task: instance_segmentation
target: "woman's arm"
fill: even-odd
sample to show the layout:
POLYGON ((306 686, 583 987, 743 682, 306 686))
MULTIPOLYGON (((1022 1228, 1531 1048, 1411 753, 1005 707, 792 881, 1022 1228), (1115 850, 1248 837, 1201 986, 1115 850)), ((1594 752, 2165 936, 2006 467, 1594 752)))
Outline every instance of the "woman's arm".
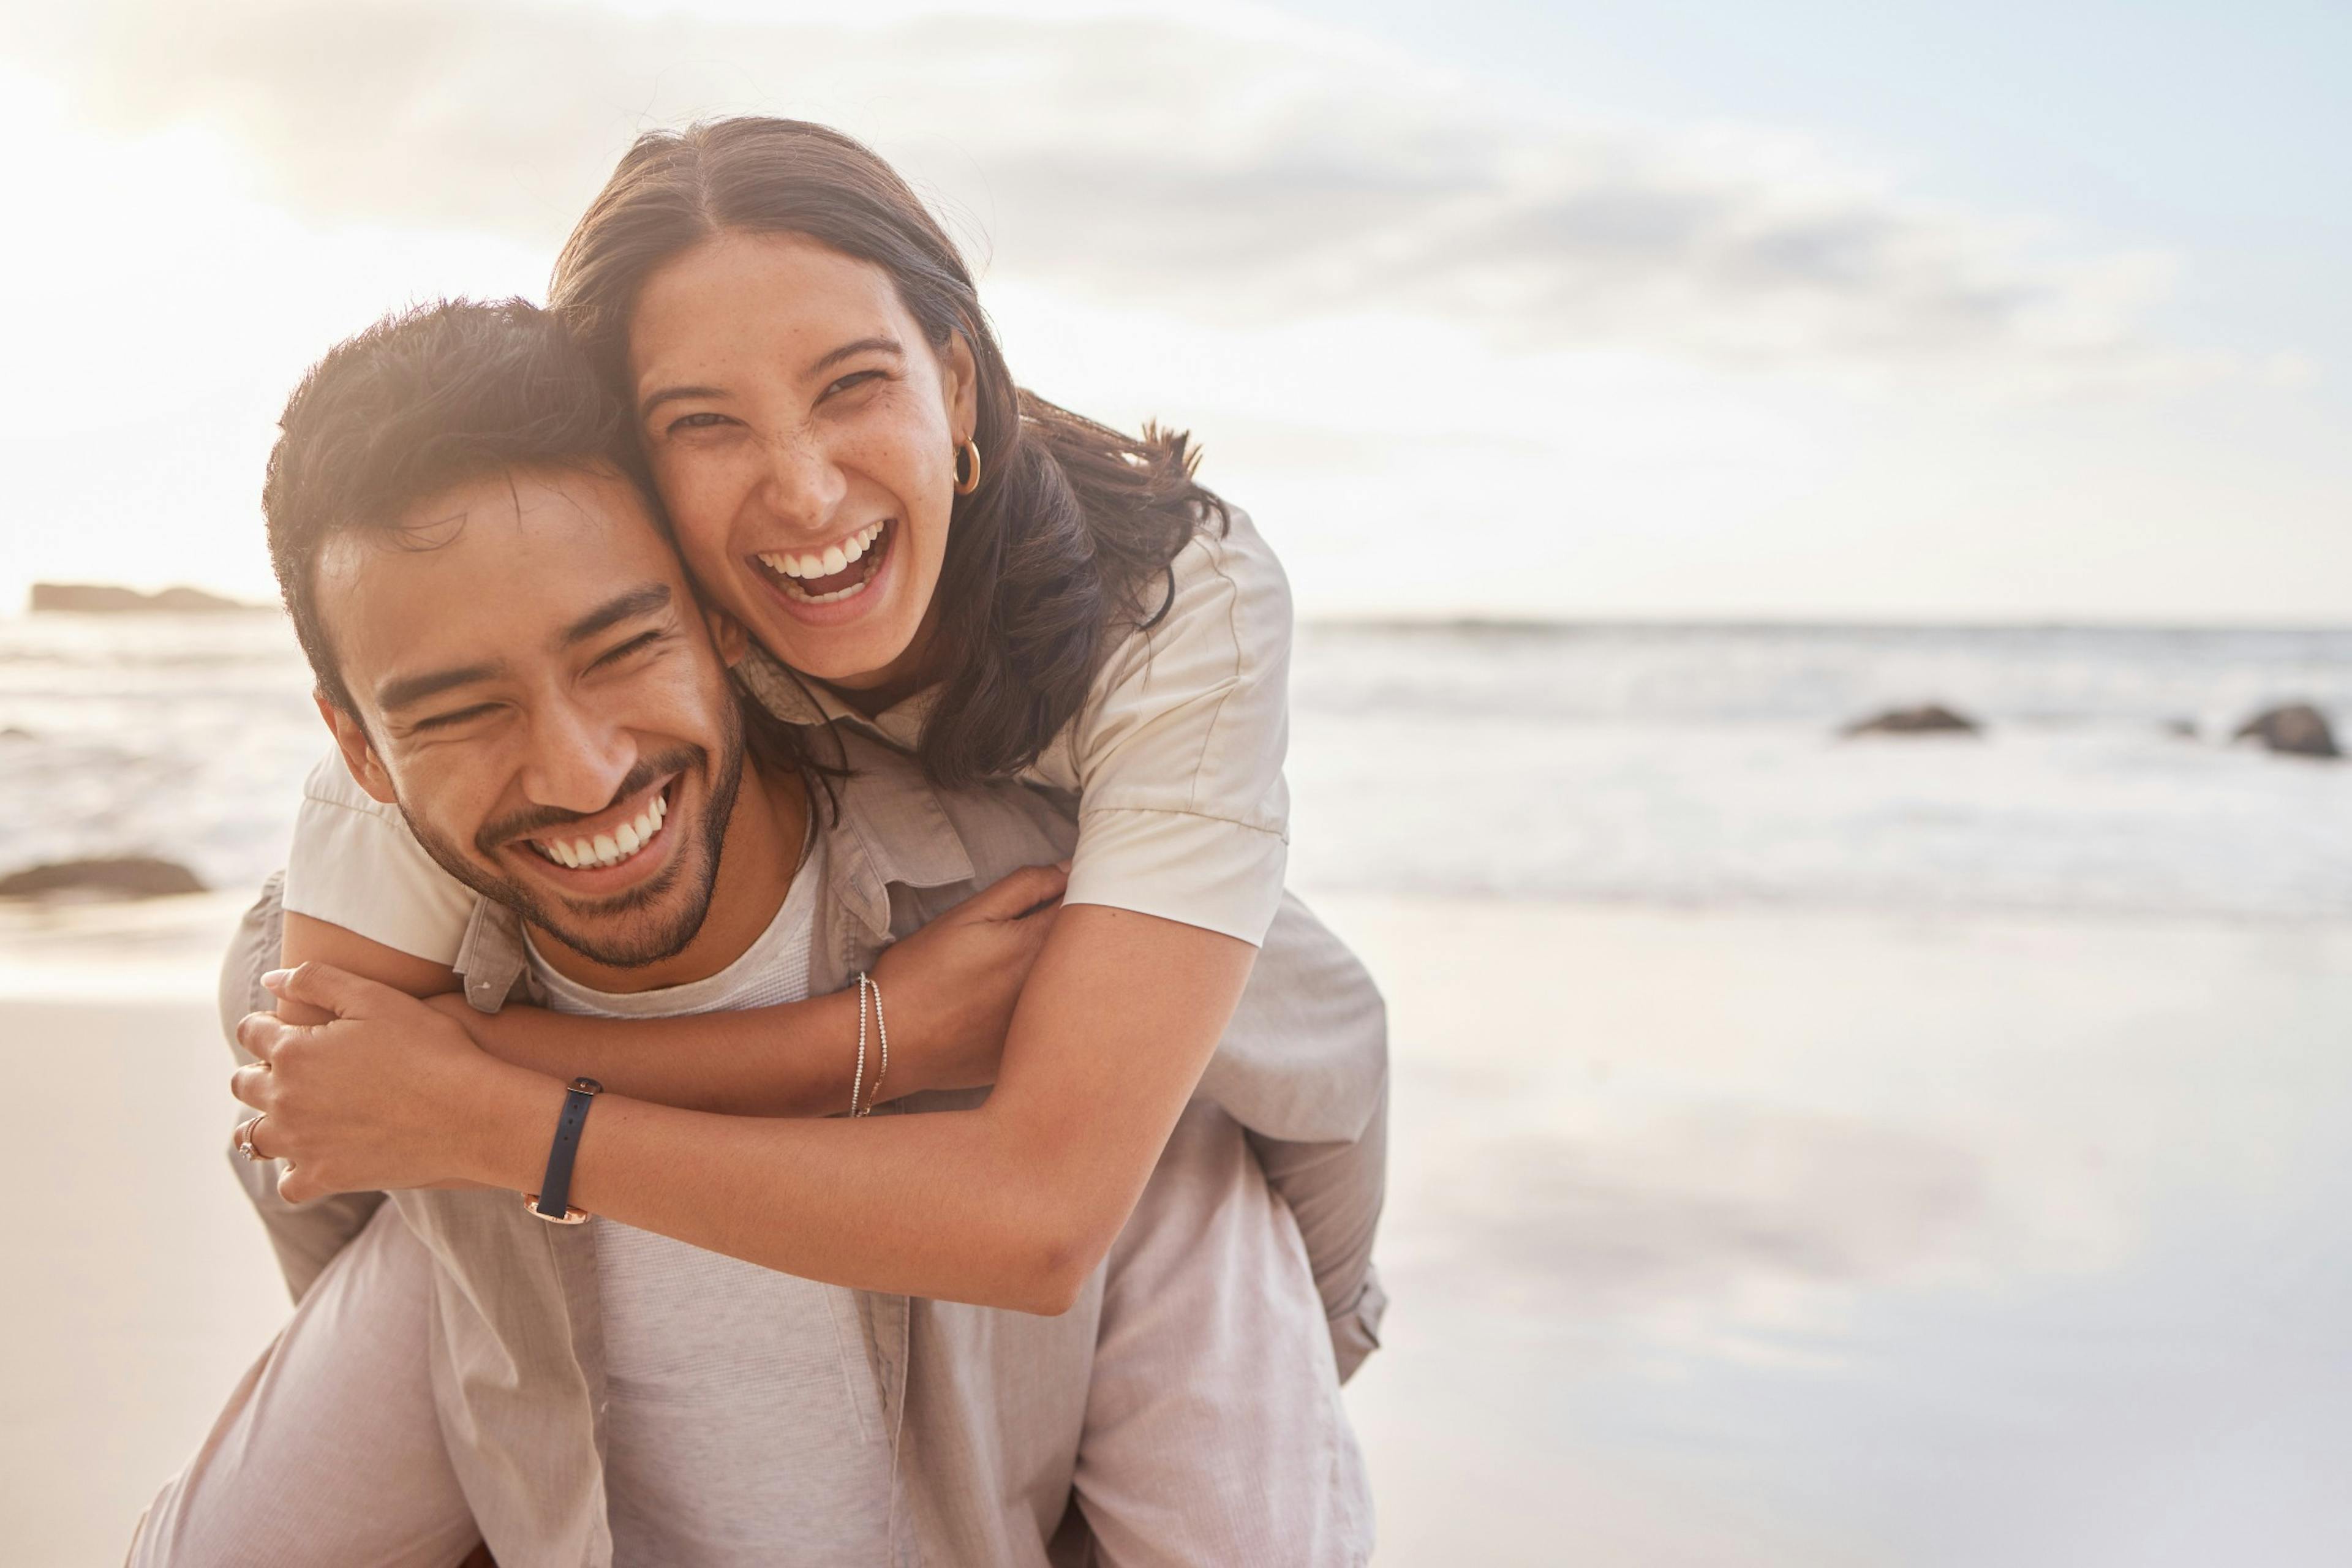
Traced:
MULTIPOLYGON (((284 915, 280 952, 282 963, 290 970, 308 963, 331 964, 420 999, 456 992, 460 982, 452 969, 363 936, 331 922, 288 910, 284 915)), ((288 1023, 307 1025, 325 1022, 332 1016, 316 1006, 281 996, 278 1016, 288 1023)))
MULTIPOLYGON (((979 1109, 925 1116, 793 1121, 714 1116, 608 1093, 596 1103, 575 1164, 572 1201, 592 1212, 786 1272, 834 1283, 1050 1313, 1066 1310, 1126 1219, 1237 1002, 1256 951, 1237 939, 1129 910, 1092 905, 1064 910, 1014 1013, 995 1089, 979 1109)), ((558 1079, 488 1058, 429 1009, 332 970, 314 967, 278 979, 279 994, 328 1007, 340 1021, 319 1028, 290 1028, 262 1014, 248 1020, 240 1038, 273 1068, 240 1071, 238 1097, 272 1115, 258 1141, 265 1153, 294 1159, 281 1184, 289 1198, 364 1186, 414 1186, 457 1177, 519 1191, 536 1189, 562 1098, 558 1079)))
MULTIPOLYGON (((484 1051, 502 1061, 565 1080, 579 1076, 595 1078, 614 1092, 662 1104, 750 1115, 820 1116, 843 1107, 849 1096, 857 1008, 854 991, 757 1010, 640 1020, 567 1016, 528 1006, 513 1006, 494 1015, 478 1013, 458 992, 456 972, 325 921, 289 911, 281 958, 289 970, 306 963, 330 964, 419 998, 458 1024, 484 1051)), ((278 1016, 291 1024, 324 1024, 334 1015, 290 996, 281 996, 278 1016)))
MULTIPOLYGON (((760 1009, 640 1019, 590 1018, 520 1005, 484 1015, 465 1003, 454 971, 321 921, 289 912, 281 953, 287 968, 326 963, 419 998, 460 1026, 480 1048, 499 1060, 565 1081, 581 1075, 594 1078, 613 1094, 683 1109, 751 1116, 824 1116, 847 1108, 855 1069, 859 1002, 856 990, 760 1009)), ((1064 872, 1043 865, 1012 873, 884 952, 873 973, 886 1000, 895 1050, 887 1093, 974 1087, 991 1082, 1016 999, 1055 921, 1064 872)), ((291 1024, 322 1024, 333 1015, 283 995, 278 1016, 291 1024)))

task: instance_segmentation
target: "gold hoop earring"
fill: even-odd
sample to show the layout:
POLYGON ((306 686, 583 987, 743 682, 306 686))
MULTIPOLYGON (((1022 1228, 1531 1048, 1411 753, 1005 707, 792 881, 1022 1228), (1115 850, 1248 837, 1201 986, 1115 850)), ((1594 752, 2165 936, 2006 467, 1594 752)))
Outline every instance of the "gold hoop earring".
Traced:
POLYGON ((971 495, 980 485, 982 470, 981 451, 975 441, 967 438, 956 451, 954 464, 955 470, 954 489, 958 495, 971 495), (969 461, 969 476, 964 472, 967 458, 969 461))

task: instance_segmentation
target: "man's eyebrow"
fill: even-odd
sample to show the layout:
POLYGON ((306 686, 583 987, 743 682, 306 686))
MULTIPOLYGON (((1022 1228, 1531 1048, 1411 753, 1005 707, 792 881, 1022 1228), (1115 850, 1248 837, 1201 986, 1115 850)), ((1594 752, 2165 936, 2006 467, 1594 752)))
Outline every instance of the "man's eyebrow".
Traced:
POLYGON ((668 584, 656 581, 620 594, 565 627, 558 638, 558 647, 570 647, 593 637, 617 625, 650 614, 669 605, 673 594, 668 584))
POLYGON ((503 667, 497 664, 478 664, 404 677, 389 681, 377 690, 378 705, 388 711, 410 706, 455 688, 490 679, 501 673, 503 667))

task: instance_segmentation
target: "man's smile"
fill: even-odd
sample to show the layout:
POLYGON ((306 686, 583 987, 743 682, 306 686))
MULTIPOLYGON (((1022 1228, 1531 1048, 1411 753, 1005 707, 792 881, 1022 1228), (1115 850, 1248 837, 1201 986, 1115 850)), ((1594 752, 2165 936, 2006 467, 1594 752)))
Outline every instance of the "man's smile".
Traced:
POLYGON ((572 874, 557 879, 572 887, 593 875, 598 891, 616 881, 631 879, 603 875, 628 866, 633 871, 652 869, 662 856, 649 852, 665 840, 666 821, 672 805, 672 789, 680 774, 672 777, 601 813, 520 838, 542 863, 572 874))

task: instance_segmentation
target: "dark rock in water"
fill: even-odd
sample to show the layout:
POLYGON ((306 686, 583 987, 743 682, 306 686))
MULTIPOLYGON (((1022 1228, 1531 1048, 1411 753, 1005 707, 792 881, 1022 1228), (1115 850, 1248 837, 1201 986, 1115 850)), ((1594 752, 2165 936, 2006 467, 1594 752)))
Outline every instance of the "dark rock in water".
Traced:
POLYGON ((2178 718, 2165 721, 2163 728, 2166 733, 2178 738, 2194 740, 2200 736, 2200 724, 2194 719, 2178 718))
POLYGON ((2343 755, 2326 719, 2315 707, 2307 704, 2291 704, 2266 710, 2242 726, 2233 736, 2234 740, 2255 739, 2275 752, 2318 758, 2335 758, 2343 755))
POLYGON ((45 864, 0 879, 0 898, 31 898, 59 894, 78 894, 121 898, 157 897, 203 892, 205 887, 193 872, 178 863, 150 858, 121 858, 90 859, 45 864))
POLYGON ((35 583, 30 590, 29 609, 35 613, 205 613, 250 611, 260 607, 188 587, 171 587, 151 594, 112 585, 35 583))
POLYGON ((1889 711, 1847 725, 1842 732, 1848 736, 1873 734, 1979 733, 1981 727, 1977 721, 1939 705, 1931 704, 1889 711))

